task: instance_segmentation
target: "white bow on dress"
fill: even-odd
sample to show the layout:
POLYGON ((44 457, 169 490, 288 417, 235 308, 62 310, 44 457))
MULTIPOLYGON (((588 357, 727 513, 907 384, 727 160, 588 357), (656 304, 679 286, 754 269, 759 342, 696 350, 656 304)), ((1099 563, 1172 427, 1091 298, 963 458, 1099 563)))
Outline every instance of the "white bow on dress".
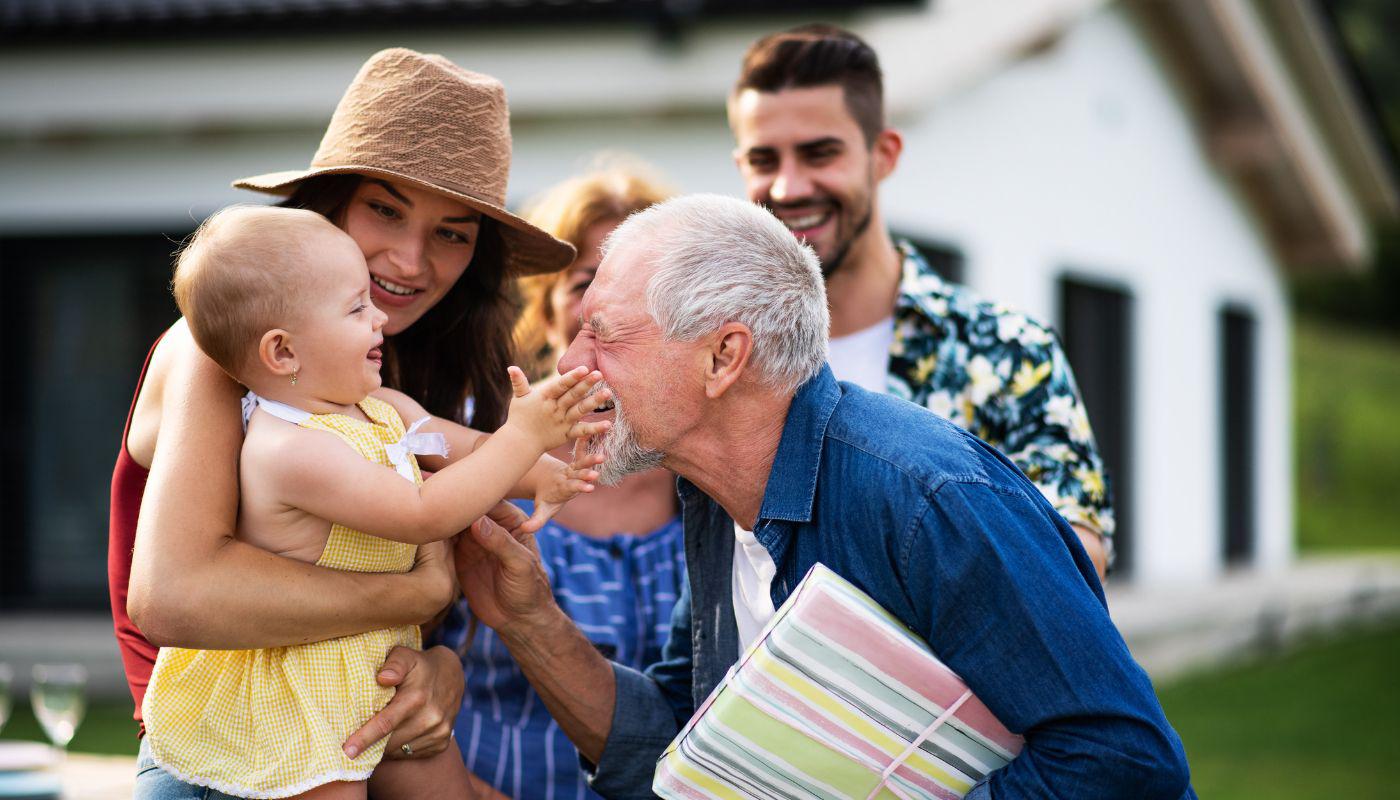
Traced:
POLYGON ((419 433, 418 430, 431 418, 423 417, 412 424, 398 442, 385 445, 386 454, 399 474, 410 481, 415 480, 410 454, 419 455, 434 455, 447 457, 449 450, 445 437, 442 433, 419 433))
MULTIPOLYGON (((447 457, 449 449, 445 436, 440 433, 421 433, 417 431, 431 418, 425 416, 412 424, 398 441, 385 445, 386 454, 397 473, 411 482, 416 480, 410 455, 434 455, 447 457)), ((255 394, 250 390, 242 399, 243 422, 245 430, 255 408, 260 407, 275 417, 299 426, 313 415, 309 412, 255 394)))

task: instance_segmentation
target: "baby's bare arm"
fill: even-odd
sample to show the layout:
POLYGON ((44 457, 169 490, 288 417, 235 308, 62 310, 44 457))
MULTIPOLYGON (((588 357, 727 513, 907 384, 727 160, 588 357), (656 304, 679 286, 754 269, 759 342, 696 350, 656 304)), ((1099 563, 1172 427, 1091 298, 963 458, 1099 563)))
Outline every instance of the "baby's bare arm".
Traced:
POLYGON ((490 510, 535 463, 540 454, 532 443, 503 430, 492 436, 475 451, 438 472, 420 486, 404 479, 392 468, 366 460, 333 435, 319 431, 297 431, 305 436, 278 438, 266 458, 268 484, 276 487, 278 503, 386 539, 418 544, 448 539, 490 510))
POLYGON ((277 444, 267 457, 269 474, 282 502, 311 514, 384 538, 418 545, 450 538, 494 507, 537 463, 556 435, 563 439, 564 432, 579 436, 606 431, 608 422, 582 423, 579 418, 607 396, 602 393, 586 401, 587 390, 602 377, 580 370, 556 380, 552 393, 529 398, 530 388, 517 373, 517 397, 511 408, 514 416, 520 403, 530 423, 511 421, 468 454, 419 485, 405 480, 389 467, 360 458, 332 435, 269 439, 277 444))
MULTIPOLYGON (((491 435, 430 414, 418 403, 403 393, 392 389, 383 388, 373 393, 375 397, 388 403, 396 409, 406 426, 426 417, 430 420, 421 428, 421 432, 442 434, 447 441, 449 451, 447 457, 431 456, 418 456, 418 462, 422 469, 435 472, 469 455, 489 439, 491 435)), ((548 453, 541 455, 534 466, 508 491, 504 497, 514 499, 533 499, 545 487, 553 485, 567 469, 568 465, 548 453)))
POLYGON ((429 421, 419 430, 425 433, 440 433, 446 439, 449 451, 447 457, 433 456, 417 456, 418 462, 422 469, 435 472, 475 451, 477 447, 489 438, 489 434, 430 414, 423 406, 402 392, 387 388, 381 388, 373 393, 374 397, 390 404, 398 413, 406 427, 426 417, 429 421))

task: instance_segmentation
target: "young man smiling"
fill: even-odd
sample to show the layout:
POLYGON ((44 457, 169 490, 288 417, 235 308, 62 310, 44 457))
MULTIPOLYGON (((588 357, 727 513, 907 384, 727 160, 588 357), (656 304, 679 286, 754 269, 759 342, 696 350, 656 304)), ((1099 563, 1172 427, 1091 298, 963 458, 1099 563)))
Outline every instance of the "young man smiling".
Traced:
POLYGON ((830 363, 837 378, 909 399, 960 425, 1007 454, 1073 527, 1102 579, 1107 567, 1114 519, 1100 457, 1069 364, 1051 330, 1019 313, 980 300, 964 288, 942 281, 910 243, 893 241, 881 215, 877 187, 897 166, 904 141, 884 120, 882 73, 875 52, 855 34, 826 25, 808 25, 763 37, 749 48, 727 108, 736 143, 735 158, 750 200, 767 207, 818 254, 827 286, 831 319, 830 363))

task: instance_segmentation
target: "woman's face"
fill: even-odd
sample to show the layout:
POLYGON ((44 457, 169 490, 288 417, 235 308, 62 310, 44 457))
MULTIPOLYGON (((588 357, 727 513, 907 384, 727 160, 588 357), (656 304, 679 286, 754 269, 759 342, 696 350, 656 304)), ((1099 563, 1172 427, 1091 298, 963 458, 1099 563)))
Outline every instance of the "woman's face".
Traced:
POLYGON ((550 315, 550 322, 547 333, 547 342, 555 354, 562 354, 581 329, 580 314, 583 295, 591 283, 601 261, 601 246, 606 237, 620 224, 620 220, 610 219, 597 222, 586 229, 579 245, 577 259, 550 291, 547 301, 550 315))
POLYGON ((459 201, 403 183, 366 177, 355 191, 345 211, 342 226, 361 248, 369 268, 372 302, 388 316, 383 332, 392 336, 407 329, 440 300, 462 275, 474 255, 481 219, 480 213, 459 201))

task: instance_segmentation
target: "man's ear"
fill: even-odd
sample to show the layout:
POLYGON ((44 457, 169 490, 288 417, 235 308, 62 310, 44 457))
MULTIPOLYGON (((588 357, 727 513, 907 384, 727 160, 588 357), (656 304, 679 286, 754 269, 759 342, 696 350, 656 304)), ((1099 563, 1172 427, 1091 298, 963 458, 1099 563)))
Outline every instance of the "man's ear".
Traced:
POLYGON ((877 181, 882 181, 892 173, 897 166, 903 147, 902 135, 896 130, 892 128, 885 128, 878 135, 871 149, 875 176, 877 181))
POLYGON ((259 364, 273 374, 286 377, 296 374, 300 368, 298 359, 294 351, 291 334, 283 329, 275 329, 265 332, 259 342, 257 353, 259 364))
POLYGON ((707 398, 718 399, 739 379, 746 369, 753 347, 752 333, 747 326, 736 322, 731 322, 721 326, 711 339, 710 345, 705 352, 706 368, 704 379, 707 398))

